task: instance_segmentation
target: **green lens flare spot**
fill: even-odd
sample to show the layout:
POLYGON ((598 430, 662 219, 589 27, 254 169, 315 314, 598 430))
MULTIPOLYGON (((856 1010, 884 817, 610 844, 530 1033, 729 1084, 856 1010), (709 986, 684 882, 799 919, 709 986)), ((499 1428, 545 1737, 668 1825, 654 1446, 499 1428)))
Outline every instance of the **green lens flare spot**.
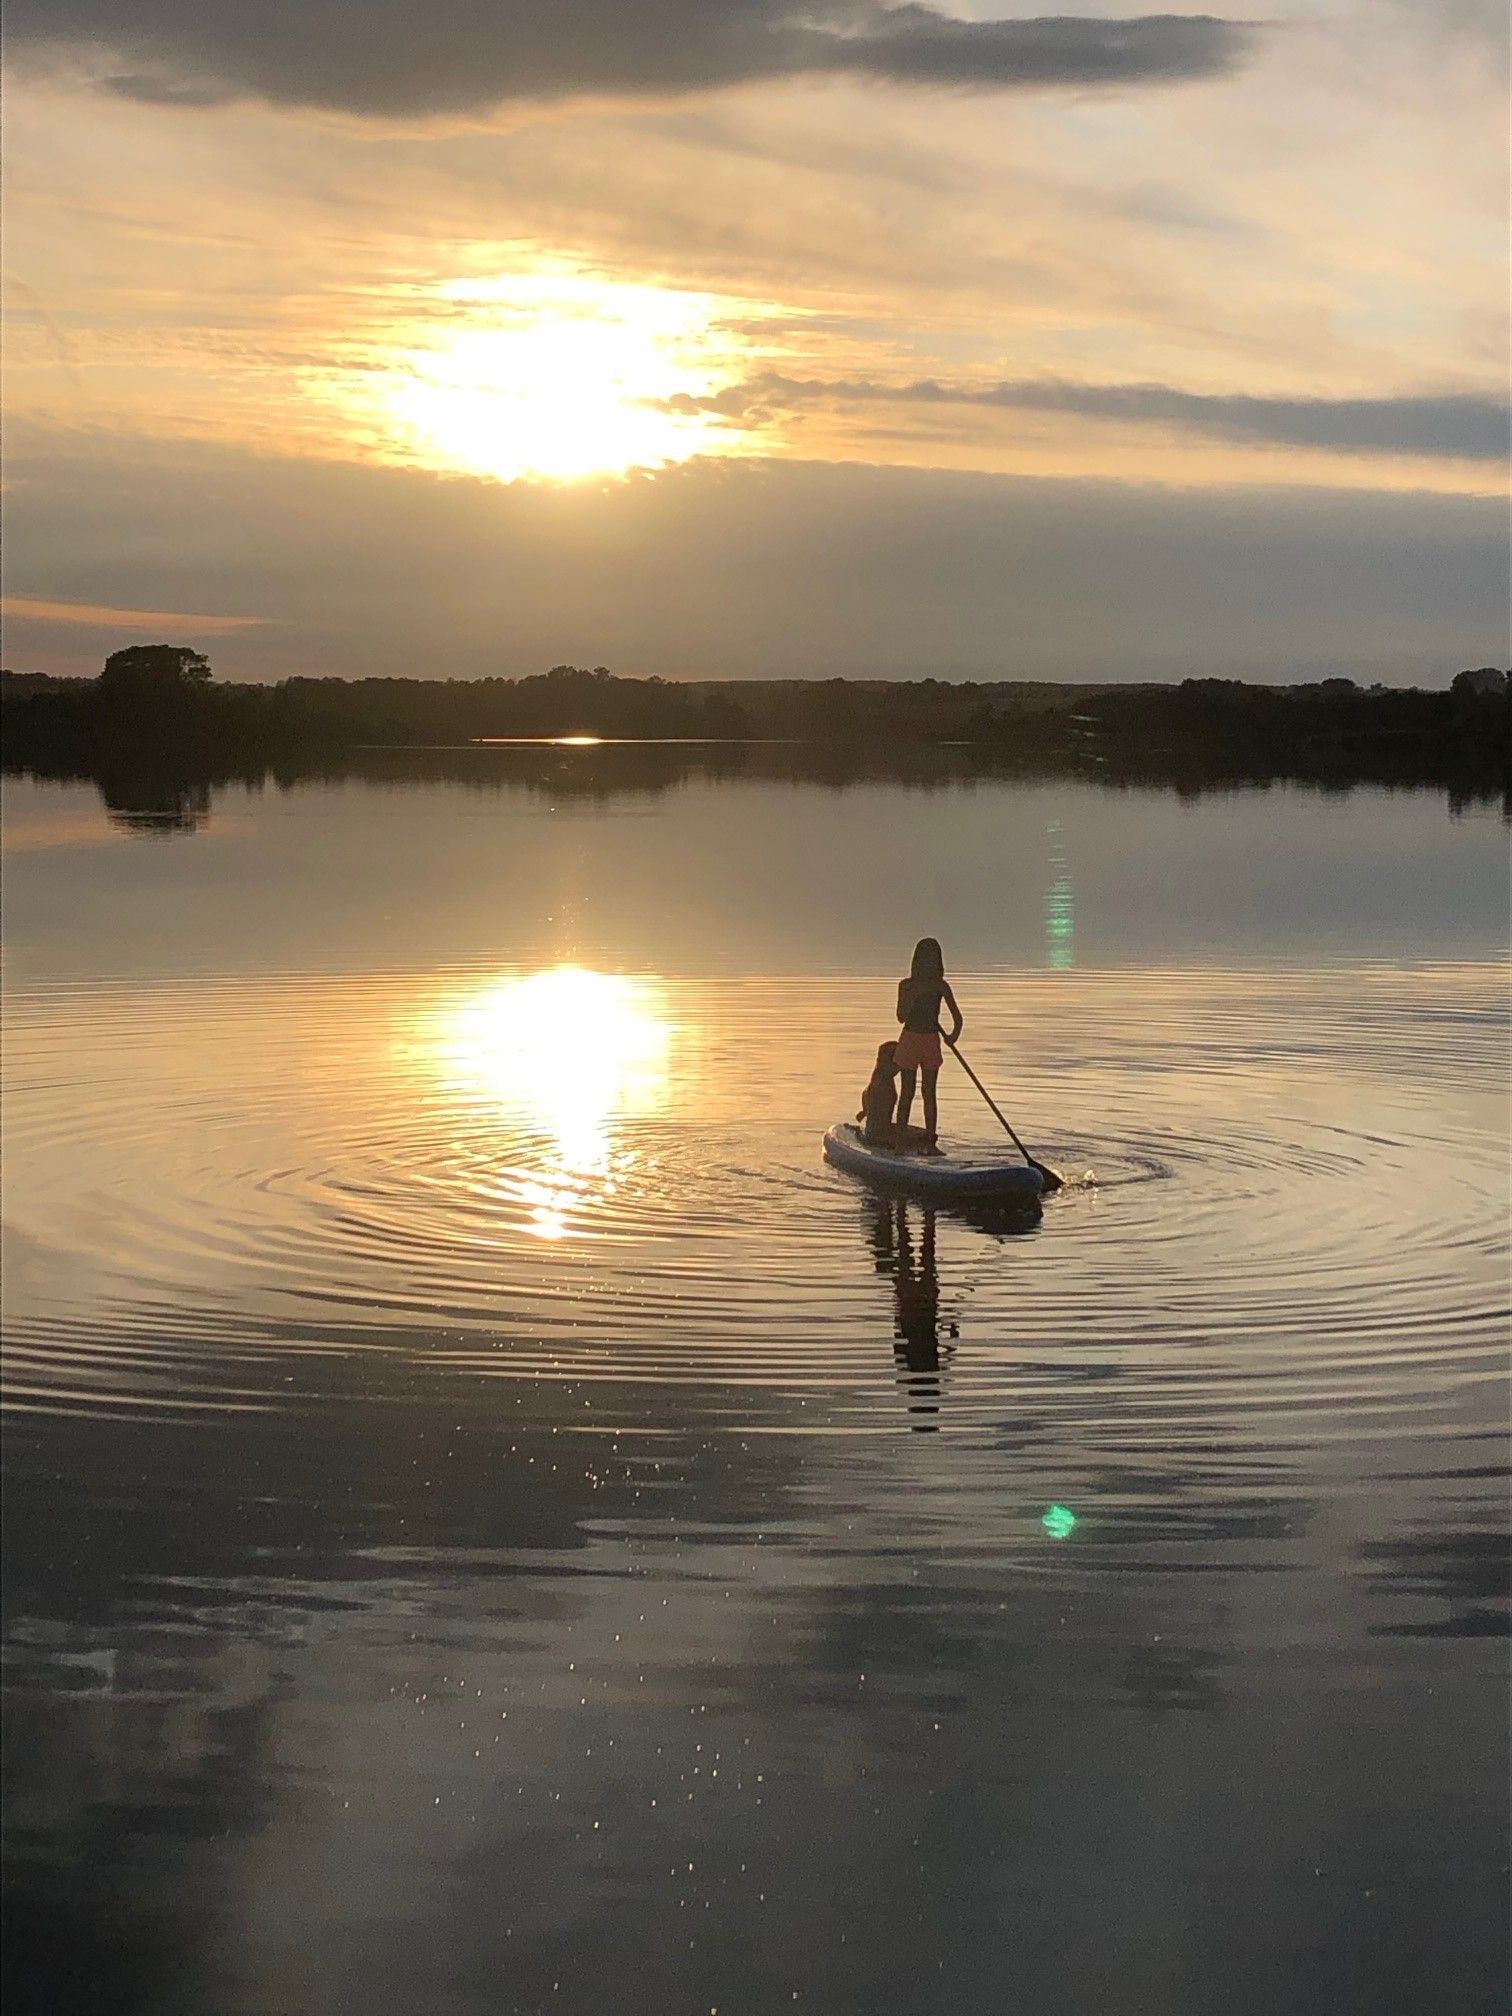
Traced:
POLYGON ((1068 1538, 1077 1524, 1075 1516, 1067 1506, 1052 1503, 1043 1513, 1041 1523, 1048 1534, 1053 1538, 1058 1540, 1068 1538))

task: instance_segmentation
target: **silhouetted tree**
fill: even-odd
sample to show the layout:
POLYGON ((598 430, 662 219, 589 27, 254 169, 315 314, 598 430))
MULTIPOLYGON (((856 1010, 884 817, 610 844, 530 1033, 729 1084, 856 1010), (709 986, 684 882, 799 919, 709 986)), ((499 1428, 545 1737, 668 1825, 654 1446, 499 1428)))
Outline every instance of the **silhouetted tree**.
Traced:
POLYGON ((99 682, 103 691, 125 695, 158 697, 204 687, 212 678, 207 657, 187 647, 157 644, 132 646, 118 650, 105 659, 99 682))
POLYGON ((1507 696, 1512 675, 1494 667, 1488 666, 1464 670, 1457 674, 1451 683, 1451 693, 1462 698, 1503 698, 1507 696))

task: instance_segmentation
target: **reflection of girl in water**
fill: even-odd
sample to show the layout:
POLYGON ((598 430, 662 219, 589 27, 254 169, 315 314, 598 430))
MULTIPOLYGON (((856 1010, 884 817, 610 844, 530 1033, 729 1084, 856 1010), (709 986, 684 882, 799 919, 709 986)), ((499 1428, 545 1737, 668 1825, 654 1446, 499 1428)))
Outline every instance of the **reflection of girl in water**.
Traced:
MULTIPOLYGON (((909 1397, 910 1413, 933 1416, 939 1412, 942 1372, 953 1353, 954 1343, 940 1344, 940 1289, 936 1258, 936 1212, 924 1206, 921 1235, 916 1249, 906 1200, 875 1200, 871 1239, 878 1272, 892 1276, 895 1317, 895 1359, 909 1397)), ((934 1427, 934 1421, 915 1421, 916 1428, 934 1427)), ((949 1336, 955 1335, 955 1324, 948 1325, 949 1336)))
POLYGON ((903 1026, 894 1055, 903 1080, 897 1118, 899 1126, 908 1126, 918 1070, 923 1071, 923 1105, 926 1140, 931 1147, 937 1143, 937 1080, 942 1061, 940 1018, 942 1007, 948 1007, 954 1024, 946 1039, 953 1047, 963 1029, 963 1018, 945 976, 942 950, 936 939, 924 938, 915 946, 909 976, 898 983, 897 1016, 903 1026))

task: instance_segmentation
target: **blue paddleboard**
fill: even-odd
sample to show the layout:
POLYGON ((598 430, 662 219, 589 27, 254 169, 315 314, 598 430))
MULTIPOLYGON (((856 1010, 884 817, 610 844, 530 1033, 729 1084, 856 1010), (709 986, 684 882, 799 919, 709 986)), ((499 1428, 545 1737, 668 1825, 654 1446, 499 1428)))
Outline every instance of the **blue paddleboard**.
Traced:
POLYGON ((923 1194, 1037 1203, 1043 1188, 1040 1174, 1020 1160, 1010 1160, 990 1150, 953 1151, 935 1157, 869 1145, 856 1124, 842 1121, 830 1127, 824 1137, 824 1158, 836 1167, 888 1186, 923 1194))

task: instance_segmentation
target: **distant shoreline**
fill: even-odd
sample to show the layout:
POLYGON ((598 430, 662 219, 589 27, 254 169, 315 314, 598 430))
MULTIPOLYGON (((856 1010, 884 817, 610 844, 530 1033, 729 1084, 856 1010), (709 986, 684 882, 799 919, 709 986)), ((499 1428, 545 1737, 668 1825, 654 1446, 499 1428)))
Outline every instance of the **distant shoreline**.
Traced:
POLYGON ((114 654, 97 681, 9 673, 0 678, 4 768, 44 776, 96 777, 129 794, 135 780, 294 780, 404 763, 421 770, 477 774, 482 759, 511 752, 553 765, 558 789, 658 788, 677 773, 765 774, 839 783, 891 777, 926 783, 935 776, 1060 777, 1197 790, 1287 781, 1338 789, 1353 783, 1437 787, 1470 799, 1508 798, 1512 723, 1507 676, 1492 667, 1461 673, 1449 690, 1361 688, 1341 679, 1288 688, 1209 678, 1165 686, 796 681, 679 685, 566 666, 522 680, 293 679, 271 686, 217 684, 199 655, 164 645, 114 654))

